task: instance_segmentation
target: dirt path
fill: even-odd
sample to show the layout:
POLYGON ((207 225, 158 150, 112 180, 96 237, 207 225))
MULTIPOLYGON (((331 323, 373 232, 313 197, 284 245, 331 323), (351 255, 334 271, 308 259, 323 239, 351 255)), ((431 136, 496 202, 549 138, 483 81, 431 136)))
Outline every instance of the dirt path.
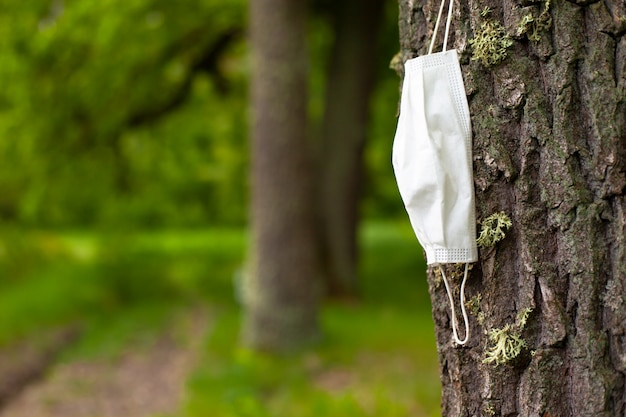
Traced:
POLYGON ((202 338, 207 326, 206 314, 195 311, 176 320, 176 326, 168 330, 151 346, 130 347, 115 358, 73 362, 58 365, 43 379, 30 386, 0 412, 0 417, 139 417, 169 416, 176 413, 184 397, 185 382, 194 365, 199 352, 202 338))
POLYGON ((58 354, 77 339, 80 332, 76 326, 68 326, 64 328, 53 329, 46 332, 41 332, 32 338, 0 349, 0 410, 32 382, 40 379, 48 368, 55 360, 58 354))

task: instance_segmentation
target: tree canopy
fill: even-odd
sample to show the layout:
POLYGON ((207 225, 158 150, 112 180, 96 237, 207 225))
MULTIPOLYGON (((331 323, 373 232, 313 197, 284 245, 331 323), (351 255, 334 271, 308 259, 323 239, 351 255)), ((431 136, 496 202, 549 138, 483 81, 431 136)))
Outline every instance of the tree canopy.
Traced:
MULTIPOLYGON (((225 2, 214 0, 169 2, 161 0, 114 0, 103 2, 37 0, 26 3, 15 0, 3 0, 0 24, 0 158, 2 165, 0 172, 0 217, 4 222, 57 227, 120 223, 144 227, 207 224, 242 224, 246 221, 247 183, 247 84, 250 68, 247 49, 245 1, 239 0, 225 2)), ((379 56, 377 68, 378 85, 369 132, 375 138, 366 152, 368 192, 365 206, 368 213, 400 213, 395 187, 389 175, 388 150, 397 99, 397 87, 394 75, 386 66, 397 44, 394 13, 386 13, 388 19, 382 39, 388 54, 379 56)), ((307 35, 311 54, 309 111, 312 118, 312 137, 319 126, 323 111, 323 92, 334 34, 328 10, 332 5, 314 1, 307 35)), ((393 2, 386 2, 391 11, 396 8, 393 2)))
POLYGON ((5 2, 9 12, 2 15, 1 77, 4 88, 0 94, 0 149, 4 168, 0 173, 0 181, 3 190, 0 205, 3 218, 54 225, 83 224, 122 218, 145 224, 211 222, 240 222, 244 217, 244 144, 246 116, 244 112, 246 61, 243 39, 244 9, 240 1, 167 2, 157 0, 115 1, 99 2, 5 2))

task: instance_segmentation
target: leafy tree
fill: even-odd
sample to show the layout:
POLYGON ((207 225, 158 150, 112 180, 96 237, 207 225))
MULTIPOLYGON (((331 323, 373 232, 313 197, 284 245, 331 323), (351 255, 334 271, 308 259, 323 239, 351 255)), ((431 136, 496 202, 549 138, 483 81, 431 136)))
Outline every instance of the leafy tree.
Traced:
POLYGON ((2 22, 7 36, 0 48, 3 63, 2 84, 11 86, 5 93, 0 115, 3 157, 16 167, 3 170, 0 180, 9 192, 0 204, 7 218, 51 224, 89 224, 103 219, 128 217, 135 223, 175 222, 179 219, 195 222, 208 220, 202 211, 219 216, 243 205, 243 137, 244 76, 241 69, 243 50, 232 48, 240 41, 243 24, 243 1, 166 2, 156 0, 98 2, 43 2, 25 5, 18 2, 7 2, 11 12, 2 22), (228 192, 234 182, 221 179, 222 175, 234 176, 238 196, 228 192), (219 156, 199 160, 198 155, 213 149, 219 156), (210 117, 198 117, 207 110, 213 112, 210 117), (237 59, 239 67, 227 61, 237 59), (216 210, 224 198, 229 200, 216 210))

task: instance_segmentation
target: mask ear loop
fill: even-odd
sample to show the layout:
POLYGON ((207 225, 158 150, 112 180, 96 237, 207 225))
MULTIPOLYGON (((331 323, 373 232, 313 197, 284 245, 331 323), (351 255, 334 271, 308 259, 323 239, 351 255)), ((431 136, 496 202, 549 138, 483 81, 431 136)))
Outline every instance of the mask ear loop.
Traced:
MULTIPOLYGON (((442 15, 445 3, 445 0, 442 0, 438 14, 433 34, 429 48, 428 54, 430 55, 432 52, 442 15)), ((449 7, 446 25, 444 37, 443 51, 446 51, 450 25, 452 17, 452 13, 454 0, 449 0, 449 7)))
POLYGON ((447 293, 449 299, 452 319, 453 340, 459 345, 463 345, 469 340, 469 325, 468 318, 465 307, 465 286, 468 275, 468 269, 469 263, 466 263, 465 267, 464 276, 461 284, 460 295, 461 309, 464 321, 465 331, 465 338, 460 341, 457 330, 457 323, 455 309, 455 305, 448 281, 443 268, 440 266, 439 268, 442 275, 447 293))

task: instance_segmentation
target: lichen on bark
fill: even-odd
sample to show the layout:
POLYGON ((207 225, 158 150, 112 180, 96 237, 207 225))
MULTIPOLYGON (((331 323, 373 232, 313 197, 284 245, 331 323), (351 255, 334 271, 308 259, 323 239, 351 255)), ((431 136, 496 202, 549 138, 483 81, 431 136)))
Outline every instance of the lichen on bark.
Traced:
MULTIPOLYGON (((471 339, 462 349, 454 346, 449 336, 450 318, 444 289, 437 285, 432 269, 429 278, 443 387, 442 414, 447 417, 489 415, 499 416, 606 417, 626 415, 626 312, 623 291, 626 287, 626 32, 622 19, 626 14, 626 5, 618 0, 600 2, 487 0, 456 3, 449 44, 459 50, 472 122, 477 219, 483 219, 495 212, 506 211, 514 225, 494 247, 482 250, 465 288, 468 301, 480 294, 478 316, 470 316, 471 339), (519 310, 532 307, 533 313, 520 335, 528 348, 503 367, 481 363, 489 346, 489 329, 511 327, 519 310), (490 67, 470 58, 469 42, 489 19, 500 23, 513 42, 506 49, 507 58, 490 67), (525 33, 516 34, 522 18, 531 13, 533 21, 524 24, 525 33), (544 24, 536 30, 529 25, 541 17, 544 24), (480 16, 487 6, 491 12, 480 16)), ((424 54, 440 2, 435 0, 400 1, 402 58, 424 54)))
POLYGON ((478 61, 486 67, 494 66, 504 60, 508 54, 508 48, 514 43, 500 23, 491 19, 488 19, 482 23, 480 27, 477 31, 474 38, 470 39, 469 43, 472 47, 472 60, 478 61))

